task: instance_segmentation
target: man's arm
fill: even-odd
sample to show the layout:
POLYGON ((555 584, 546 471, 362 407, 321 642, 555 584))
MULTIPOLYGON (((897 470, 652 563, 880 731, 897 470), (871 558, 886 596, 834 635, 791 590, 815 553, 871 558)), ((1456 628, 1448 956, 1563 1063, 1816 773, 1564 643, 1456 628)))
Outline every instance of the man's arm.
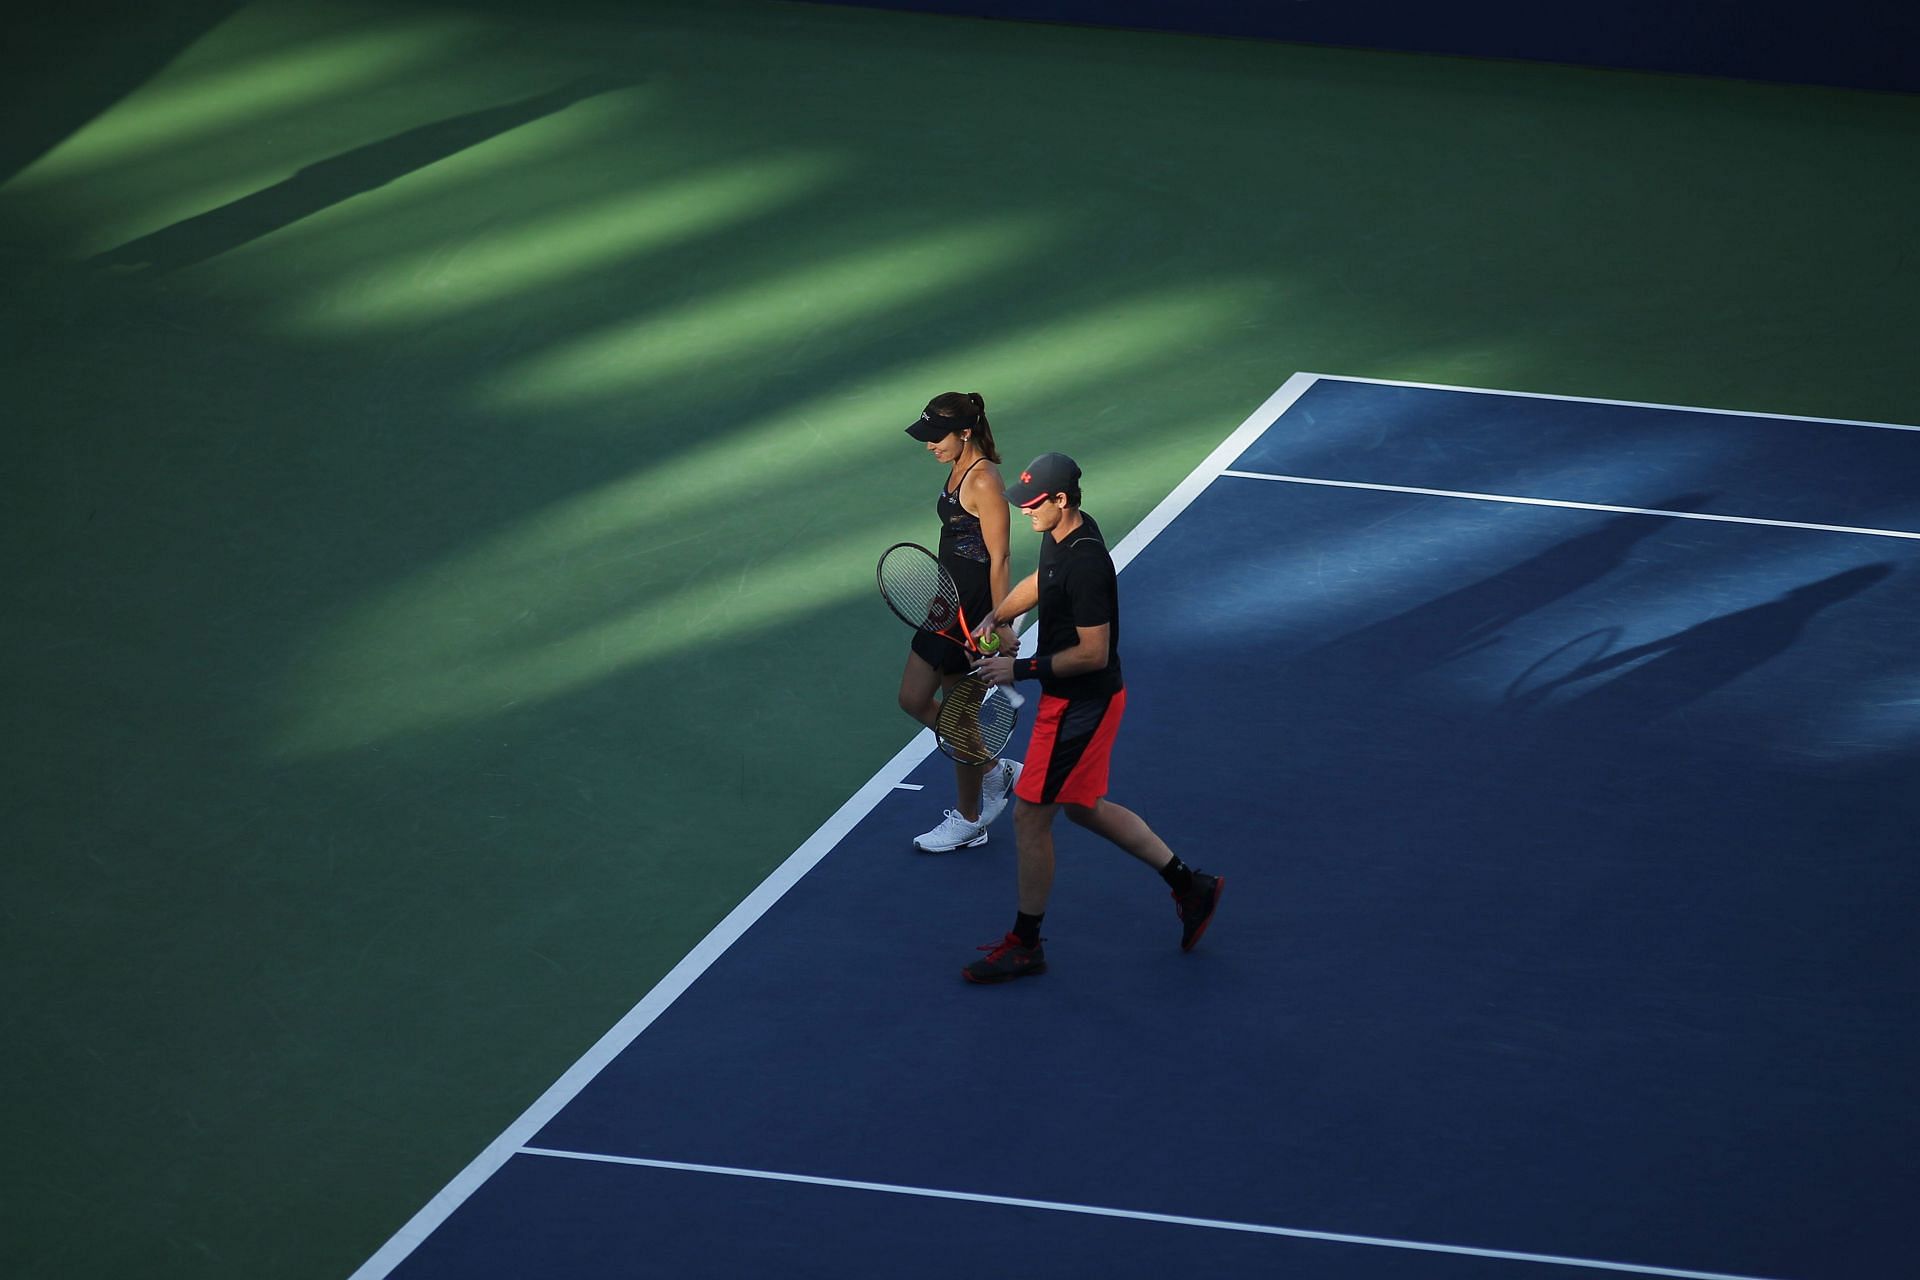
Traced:
POLYGON ((1057 677, 1067 677, 1102 670, 1109 664, 1111 623, 1103 623, 1096 626, 1078 626, 1076 645, 1051 655, 1051 674, 1057 677))
POLYGON ((1076 644, 1052 654, 1048 674, 1057 677, 1071 677, 1099 671, 1107 667, 1111 658, 1112 621, 1117 615, 1116 603, 1117 585, 1114 569, 1104 554, 1096 558, 1081 553, 1064 565, 1063 584, 1075 624, 1076 644))
POLYGON ((1038 601, 1037 572, 1030 574, 1008 591, 990 617, 989 622, 993 625, 1009 625, 1036 606, 1038 601))
POLYGON ((1109 661, 1111 624, 1103 623, 1096 626, 1076 627, 1077 639, 1075 645, 1055 653, 1017 660, 1007 657, 985 659, 975 665, 974 672, 992 684, 1009 684, 1019 679, 1069 677, 1103 669, 1109 661))

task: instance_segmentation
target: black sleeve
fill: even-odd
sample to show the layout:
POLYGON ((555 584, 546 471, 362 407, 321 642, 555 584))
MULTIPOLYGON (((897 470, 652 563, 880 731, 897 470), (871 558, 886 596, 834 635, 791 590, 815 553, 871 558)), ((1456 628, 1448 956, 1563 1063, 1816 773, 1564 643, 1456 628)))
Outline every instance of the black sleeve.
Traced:
POLYGON ((1073 556, 1068 566, 1064 585, 1070 607, 1073 622, 1076 627, 1092 627, 1111 623, 1115 618, 1117 585, 1112 561, 1104 554, 1104 548, 1095 548, 1095 553, 1073 556))

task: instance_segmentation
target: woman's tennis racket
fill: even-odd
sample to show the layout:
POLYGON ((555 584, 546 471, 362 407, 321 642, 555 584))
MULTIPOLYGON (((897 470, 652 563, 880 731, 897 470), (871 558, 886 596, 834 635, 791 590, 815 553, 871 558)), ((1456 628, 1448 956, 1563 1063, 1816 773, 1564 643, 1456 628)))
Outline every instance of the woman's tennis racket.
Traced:
MULTIPOLYGON (((882 556, 875 572, 880 592, 892 611, 909 625, 946 638, 976 657, 989 655, 993 650, 983 650, 964 612, 957 583, 931 552, 914 543, 900 543, 889 548, 882 556)), ((1011 689, 1003 690, 1014 708, 1024 704, 1024 699, 1011 689)))
POLYGON ((1511 709, 1526 710, 1543 703, 1558 691, 1595 673, 1622 636, 1622 627, 1608 626, 1591 631, 1565 643, 1536 661, 1511 682, 1506 692, 1504 702, 1511 709))
MULTIPOLYGON (((875 570, 879 590, 891 610, 912 627, 945 637, 973 656, 991 655, 998 647, 998 638, 990 635, 987 647, 975 638, 961 603, 957 583, 933 554, 915 543, 901 543, 887 549, 875 570)), ((1008 687, 991 685, 969 674, 953 685, 944 696, 935 727, 941 750, 958 761, 973 764, 991 763, 1009 740, 1024 698, 1008 687)))

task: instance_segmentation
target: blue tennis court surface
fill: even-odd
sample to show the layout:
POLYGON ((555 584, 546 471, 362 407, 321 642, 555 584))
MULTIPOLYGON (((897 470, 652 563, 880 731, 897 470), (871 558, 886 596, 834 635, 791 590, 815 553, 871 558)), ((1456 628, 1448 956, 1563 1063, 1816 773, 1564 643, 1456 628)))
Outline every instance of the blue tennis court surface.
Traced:
POLYGON ((1219 917, 1189 956, 1163 885, 1138 863, 1063 821, 1044 977, 996 989, 964 985, 958 968, 1012 921, 1011 818, 983 849, 925 857, 908 846, 950 800, 951 768, 924 737, 908 748, 516 1126, 360 1272, 364 1277, 1295 1276, 1396 1280, 1625 1274, 1851 1280, 1915 1274, 1904 1232, 1920 1199, 1916 948, 1920 814, 1920 430, 1420 387, 1297 375, 1119 548, 1129 702, 1112 787, 1191 863, 1228 876, 1219 917))

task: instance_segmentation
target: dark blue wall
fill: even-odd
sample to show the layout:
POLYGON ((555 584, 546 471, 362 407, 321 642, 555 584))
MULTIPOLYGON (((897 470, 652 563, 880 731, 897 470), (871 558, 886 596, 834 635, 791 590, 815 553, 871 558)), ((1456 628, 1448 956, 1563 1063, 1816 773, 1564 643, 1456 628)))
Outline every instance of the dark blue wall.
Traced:
POLYGON ((1430 0, 867 0, 868 7, 1238 36, 1375 48, 1543 61, 1875 89, 1920 90, 1920 0, 1826 0, 1814 3, 1759 0, 1482 0, 1457 5, 1430 0))

